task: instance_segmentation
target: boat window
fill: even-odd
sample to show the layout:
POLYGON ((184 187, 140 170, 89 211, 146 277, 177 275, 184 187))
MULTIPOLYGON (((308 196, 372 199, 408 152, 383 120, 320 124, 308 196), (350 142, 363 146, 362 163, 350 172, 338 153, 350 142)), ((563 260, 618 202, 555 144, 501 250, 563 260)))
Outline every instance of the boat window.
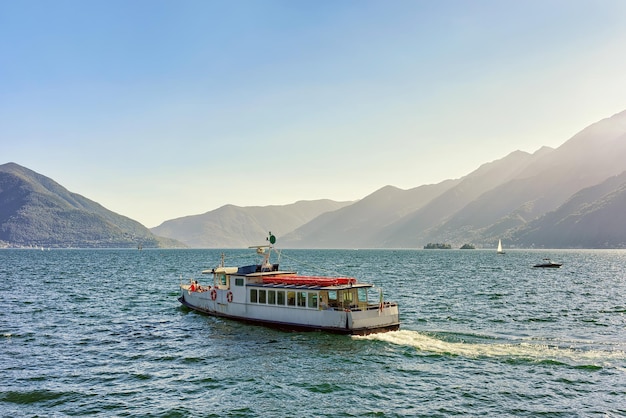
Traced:
POLYGON ((276 291, 274 290, 269 290, 267 291, 268 295, 268 304, 276 304, 276 291))
POLYGON ((276 292, 277 294, 277 304, 280 305, 285 305, 285 292, 281 290, 280 290, 276 292))
POLYGON ((259 289, 259 293, 258 302, 259 303, 265 304, 266 302, 266 290, 262 289, 259 289))
POLYGON ((320 291, 319 294, 319 304, 321 309, 327 309, 329 308, 328 291, 320 291))
POLYGON ((295 306, 295 292, 293 291, 288 291, 287 294, 287 305, 290 306, 295 306))
POLYGON ((357 298, 359 302, 367 302, 368 299, 368 295, 367 288, 359 288, 357 294, 357 298))
POLYGON ((337 307, 338 305, 337 292, 335 291, 328 291, 327 294, 328 294, 327 299, 327 305, 330 307, 337 307))
POLYGON ((225 274, 222 274, 218 276, 218 278, 219 284, 224 285, 228 284, 227 283, 227 279, 225 274))
POLYGON ((253 303, 257 303, 257 289, 250 289, 250 302, 253 303))
POLYGON ((309 292, 308 295, 308 307, 311 308, 317 308, 318 306, 318 294, 315 292, 309 292))
POLYGON ((353 299, 353 295, 351 291, 345 291, 341 292, 342 295, 343 305, 345 308, 349 307, 352 303, 353 299))
POLYGON ((242 278, 236 278, 235 281, 235 285, 238 286, 243 286, 244 284, 244 279, 242 278))
POLYGON ((299 307, 306 307, 306 300, 307 292, 298 292, 297 295, 297 303, 299 307))

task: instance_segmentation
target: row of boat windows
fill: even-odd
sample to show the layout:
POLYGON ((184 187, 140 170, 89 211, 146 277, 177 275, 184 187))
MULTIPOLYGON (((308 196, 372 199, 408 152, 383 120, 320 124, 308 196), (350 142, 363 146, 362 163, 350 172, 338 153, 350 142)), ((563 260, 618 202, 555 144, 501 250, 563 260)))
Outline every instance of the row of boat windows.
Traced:
MULTIPOLYGON (((300 307, 314 309, 321 308, 321 309, 350 306, 357 303, 367 303, 368 299, 368 291, 364 288, 354 289, 339 291, 315 291, 293 290, 269 289, 264 289, 250 288, 250 303, 267 304, 272 305, 300 307)), ((244 286, 244 278, 235 278, 235 286, 244 286)), ((223 278, 222 285, 226 282, 225 274, 223 278)))
POLYGON ((258 289, 252 288, 250 291, 250 302, 253 303, 287 306, 294 306, 308 308, 317 309, 319 305, 318 297, 318 292, 284 290, 264 289, 258 289))

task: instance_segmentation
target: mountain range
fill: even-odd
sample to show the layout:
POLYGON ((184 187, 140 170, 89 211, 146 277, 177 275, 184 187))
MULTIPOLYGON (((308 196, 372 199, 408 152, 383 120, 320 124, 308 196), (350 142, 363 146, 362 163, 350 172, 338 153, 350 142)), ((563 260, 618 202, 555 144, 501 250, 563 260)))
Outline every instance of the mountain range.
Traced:
MULTIPOLYGON (((494 248, 500 238, 510 247, 533 248, 626 248, 626 231, 624 193, 626 180, 626 110, 587 127, 556 149, 544 147, 533 153, 515 151, 498 160, 486 163, 464 177, 404 190, 391 186, 384 187, 358 201, 324 213, 294 228, 292 222, 283 226, 279 218, 271 225, 254 222, 254 227, 258 233, 271 227, 273 231, 290 231, 280 235, 280 245, 285 248, 420 248, 430 242, 450 243, 457 248, 467 242, 480 247, 494 248)), ((245 213, 249 215, 261 208, 230 207, 230 214, 222 208, 186 221, 185 228, 191 231, 202 230, 209 218, 214 232, 216 224, 229 236, 221 238, 234 246, 235 240, 244 237, 233 230, 245 213)), ((179 221, 174 219, 152 230, 156 233, 192 243, 179 227, 175 236, 162 227, 179 221)), ((238 241, 241 246, 255 241, 253 236, 238 241)), ((275 211, 282 207, 265 207, 275 211)))
POLYGON ((138 222, 110 211, 99 204, 77 194, 72 193, 51 179, 14 163, 0 164, 0 246, 37 247, 76 247, 80 248, 101 247, 183 247, 186 245, 169 238, 158 237, 138 222))
POLYGON ((235 248, 257 243, 260 239, 264 239, 270 230, 279 235, 285 234, 302 225, 306 224, 321 214, 334 211, 350 204, 352 202, 337 202, 330 200, 317 200, 315 201, 301 201, 293 204, 280 206, 248 207, 244 208, 232 205, 227 205, 201 215, 194 215, 167 221, 156 227, 151 229, 155 234, 176 239, 185 242, 188 246, 196 248, 235 248))
POLYGON ((203 214, 169 220, 149 230, 137 222, 108 210, 97 203, 70 192, 49 178, 13 163, 0 165, 0 240, 6 245, 28 246, 119 247, 142 245, 147 247, 182 246, 209 248, 243 247, 258 243, 270 230, 279 237, 281 248, 420 248, 429 242, 448 243, 457 248, 468 242, 480 247, 494 248, 499 238, 509 247, 532 248, 626 248, 626 110, 589 126, 555 149, 544 147, 533 153, 516 151, 498 160, 486 163, 464 177, 404 190, 393 186, 386 186, 355 202, 337 202, 329 200, 300 201, 289 205, 243 207, 227 205, 203 214))

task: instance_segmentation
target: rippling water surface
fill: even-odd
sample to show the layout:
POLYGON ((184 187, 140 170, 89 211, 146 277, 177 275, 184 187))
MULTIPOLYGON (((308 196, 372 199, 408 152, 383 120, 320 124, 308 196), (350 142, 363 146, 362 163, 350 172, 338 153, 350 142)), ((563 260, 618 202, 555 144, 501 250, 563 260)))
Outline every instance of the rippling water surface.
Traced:
MULTIPOLYGON (((305 273, 350 275, 383 287, 386 299, 400 302, 402 330, 358 338, 320 333, 289 333, 197 314, 181 307, 177 301, 179 282, 193 277, 203 281, 198 272, 218 264, 220 250, 0 250, 0 415, 5 416, 65 416, 95 414, 106 416, 275 416, 279 417, 396 416, 469 416, 626 417, 626 251, 510 251, 502 257, 484 250, 284 251, 281 265, 305 273), (532 269, 545 255, 565 264, 561 269, 532 269)), ((245 250, 226 253, 248 260, 233 259, 233 265, 254 261, 245 250)))

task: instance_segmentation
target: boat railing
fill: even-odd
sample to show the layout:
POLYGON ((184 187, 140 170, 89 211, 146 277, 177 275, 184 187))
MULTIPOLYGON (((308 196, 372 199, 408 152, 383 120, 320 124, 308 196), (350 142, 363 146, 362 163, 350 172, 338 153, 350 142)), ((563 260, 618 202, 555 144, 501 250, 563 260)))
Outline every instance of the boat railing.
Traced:
MULTIPOLYGON (((333 304, 331 303, 328 307, 328 309, 339 311, 345 310, 356 311, 363 311, 378 310, 382 307, 380 303, 370 303, 365 302, 357 304, 343 303, 333 304)), ((397 306, 397 303, 391 302, 383 302, 383 307, 386 308, 390 307, 397 306)))
MULTIPOLYGON (((367 310, 378 310, 381 308, 381 304, 379 303, 375 303, 377 304, 368 304, 367 306, 367 310)), ((395 306, 397 306, 397 303, 391 302, 383 302, 382 304, 383 308, 387 308, 395 306)))

